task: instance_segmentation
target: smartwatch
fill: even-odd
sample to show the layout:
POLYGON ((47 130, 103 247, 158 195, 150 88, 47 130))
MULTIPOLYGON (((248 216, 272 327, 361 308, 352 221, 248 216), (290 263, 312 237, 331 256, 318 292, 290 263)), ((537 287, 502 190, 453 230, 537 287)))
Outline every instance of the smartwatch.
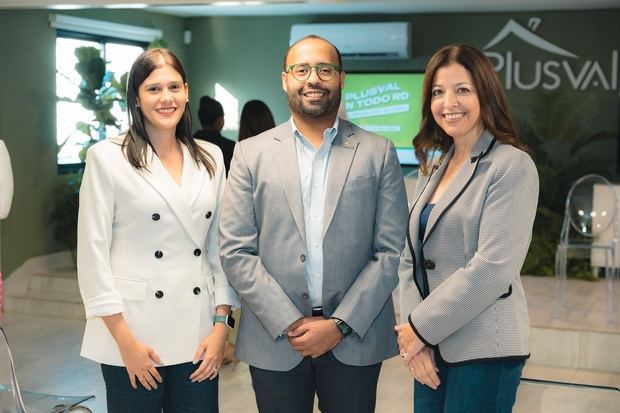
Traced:
POLYGON ((215 315, 213 319, 213 323, 215 326, 215 323, 220 322, 226 324, 230 329, 234 328, 235 324, 235 319, 230 315, 215 315))
POLYGON ((348 336, 353 333, 353 330, 347 323, 340 319, 334 317, 330 318, 334 321, 337 327, 343 338, 344 338, 348 336))

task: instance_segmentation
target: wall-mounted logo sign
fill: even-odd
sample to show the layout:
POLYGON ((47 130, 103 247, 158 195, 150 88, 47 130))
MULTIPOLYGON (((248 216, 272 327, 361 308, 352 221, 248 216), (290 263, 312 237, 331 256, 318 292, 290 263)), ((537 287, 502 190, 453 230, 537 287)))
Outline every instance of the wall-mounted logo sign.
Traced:
POLYGON ((506 89, 517 88, 523 90, 531 90, 541 87, 546 90, 556 90, 567 82, 575 90, 585 90, 591 88, 602 88, 606 90, 618 90, 618 50, 611 50, 608 72, 604 71, 599 60, 585 60, 576 54, 534 33, 541 21, 539 18, 531 18, 529 24, 529 30, 511 19, 488 44, 484 46, 485 54, 495 63, 495 67, 498 73, 504 70, 504 82, 506 89), (503 54, 489 50, 510 36, 515 36, 531 46, 549 53, 550 59, 542 61, 521 61, 516 58, 513 51, 508 51, 503 54), (528 66, 528 79, 524 79, 522 72, 523 66, 528 66))

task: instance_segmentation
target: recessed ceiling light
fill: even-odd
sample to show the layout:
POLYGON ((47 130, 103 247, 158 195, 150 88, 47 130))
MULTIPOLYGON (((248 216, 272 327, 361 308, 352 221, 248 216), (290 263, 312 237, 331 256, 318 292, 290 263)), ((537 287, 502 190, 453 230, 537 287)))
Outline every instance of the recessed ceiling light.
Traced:
POLYGON ((88 7, 90 6, 75 4, 60 4, 56 5, 52 5, 48 6, 49 9, 62 10, 70 10, 83 9, 88 7))
POLYGON ((239 1, 217 1, 212 3, 213 6, 220 6, 224 7, 237 6, 241 6, 243 2, 239 1))
POLYGON ((132 4, 113 4, 105 5, 102 7, 109 9, 134 9, 145 8, 149 6, 148 4, 142 3, 136 3, 132 4))

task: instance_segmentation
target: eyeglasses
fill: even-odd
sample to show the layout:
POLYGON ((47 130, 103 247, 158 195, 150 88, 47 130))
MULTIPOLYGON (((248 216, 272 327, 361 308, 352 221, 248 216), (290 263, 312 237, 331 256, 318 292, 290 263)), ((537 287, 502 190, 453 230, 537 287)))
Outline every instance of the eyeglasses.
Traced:
POLYGON ((341 72, 341 69, 338 65, 329 63, 320 63, 313 66, 306 63, 298 63, 286 67, 285 72, 290 72, 296 81, 304 81, 309 78, 314 68, 320 80, 325 81, 329 81, 333 79, 337 72, 341 72))

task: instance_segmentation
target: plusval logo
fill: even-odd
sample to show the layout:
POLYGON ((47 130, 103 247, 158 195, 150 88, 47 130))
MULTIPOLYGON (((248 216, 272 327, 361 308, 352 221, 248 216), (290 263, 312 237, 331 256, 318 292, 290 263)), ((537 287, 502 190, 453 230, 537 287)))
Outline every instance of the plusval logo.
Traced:
POLYGON ((618 50, 611 50, 609 74, 604 71, 599 61, 593 60, 584 60, 574 53, 545 39, 534 33, 540 24, 541 18, 534 17, 529 20, 529 30, 511 18, 507 23, 493 39, 483 47, 485 53, 495 64, 495 68, 498 73, 504 70, 504 84, 506 89, 517 88, 523 90, 531 90, 541 87, 546 90, 555 90, 567 81, 574 90, 585 90, 592 87, 598 87, 607 90, 618 90, 618 50), (523 62, 516 59, 513 51, 508 51, 503 54, 489 50, 511 35, 515 36, 530 45, 556 56, 545 61, 523 62), (522 69, 523 65, 534 66, 529 72, 533 72, 526 81, 522 77, 522 69))

